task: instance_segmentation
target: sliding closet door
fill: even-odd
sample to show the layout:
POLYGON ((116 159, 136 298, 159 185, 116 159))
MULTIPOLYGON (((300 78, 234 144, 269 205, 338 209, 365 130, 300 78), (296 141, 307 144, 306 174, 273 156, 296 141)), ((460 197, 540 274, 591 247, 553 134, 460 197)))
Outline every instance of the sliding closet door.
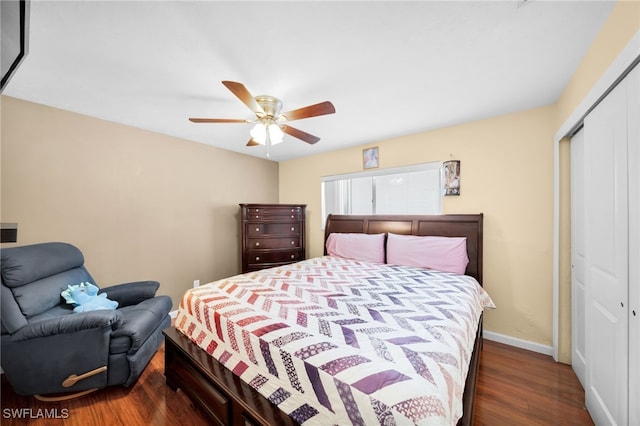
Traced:
POLYGON ((584 130, 580 130, 571 140, 571 262, 572 272, 571 277, 572 347, 572 354, 571 365, 581 383, 585 388, 586 331, 585 298, 585 186, 584 141, 584 130))
POLYGON ((588 190, 585 195, 586 243, 586 316, 587 352, 585 400, 595 424, 608 424, 627 425, 628 409, 628 230, 627 123, 627 90, 623 80, 585 119, 585 186, 588 190))

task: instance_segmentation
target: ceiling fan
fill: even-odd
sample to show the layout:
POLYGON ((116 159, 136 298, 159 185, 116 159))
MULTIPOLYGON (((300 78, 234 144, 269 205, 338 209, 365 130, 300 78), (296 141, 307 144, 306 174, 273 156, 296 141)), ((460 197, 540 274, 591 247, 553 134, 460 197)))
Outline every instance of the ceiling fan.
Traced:
POLYGON ((205 118, 188 118, 195 123, 256 123, 250 132, 251 138, 247 144, 249 146, 266 145, 267 147, 282 142, 285 133, 311 144, 318 142, 321 138, 285 124, 290 121, 335 113, 335 109, 332 103, 328 101, 281 113, 282 103, 278 98, 266 95, 253 96, 242 83, 231 81, 221 81, 225 86, 248 107, 255 113, 257 119, 205 118))

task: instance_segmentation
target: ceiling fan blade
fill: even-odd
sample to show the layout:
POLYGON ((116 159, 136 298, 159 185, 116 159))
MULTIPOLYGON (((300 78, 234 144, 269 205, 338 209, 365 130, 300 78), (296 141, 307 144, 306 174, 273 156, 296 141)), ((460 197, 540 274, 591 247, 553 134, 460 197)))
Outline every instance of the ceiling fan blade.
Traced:
POLYGON ((222 81, 223 86, 224 85, 237 97, 256 114, 263 114, 265 113, 261 106, 257 103, 255 99, 242 83, 230 81, 222 81))
POLYGON ((331 102, 327 101, 301 108, 280 114, 290 121, 307 118, 329 114, 335 113, 335 108, 331 102))
POLYGON ((310 144, 314 144, 320 140, 320 138, 290 126, 283 125, 281 128, 283 132, 302 140, 310 144))
POLYGON ((250 120, 242 119, 236 119, 216 118, 189 118, 189 120, 195 123, 245 123, 250 122, 250 120))
POLYGON ((256 146, 261 145, 253 139, 252 137, 247 143, 246 146, 256 146))

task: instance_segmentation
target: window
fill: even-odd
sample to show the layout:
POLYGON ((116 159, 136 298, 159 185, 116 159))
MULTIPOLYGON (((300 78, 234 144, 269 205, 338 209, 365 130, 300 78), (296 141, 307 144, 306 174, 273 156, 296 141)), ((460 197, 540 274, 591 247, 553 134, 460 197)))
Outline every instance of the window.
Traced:
POLYGON ((322 177, 321 181, 322 203, 322 228, 325 225, 327 214, 441 214, 442 210, 442 162, 433 162, 411 166, 322 177))

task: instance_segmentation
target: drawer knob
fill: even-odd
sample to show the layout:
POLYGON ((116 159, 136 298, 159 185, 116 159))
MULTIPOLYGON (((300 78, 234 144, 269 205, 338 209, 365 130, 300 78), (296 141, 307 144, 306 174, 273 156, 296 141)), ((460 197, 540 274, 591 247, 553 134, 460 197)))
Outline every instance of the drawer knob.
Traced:
POLYGON ((291 231, 295 231, 295 228, 293 227, 291 227, 291 231))
POLYGON ((292 254, 291 257, 291 259, 294 259, 295 257, 296 256, 292 254))
POLYGON ((255 260, 258 261, 260 260, 260 258, 258 255, 255 260))
POLYGON ((260 229, 258 226, 255 230, 257 231, 255 232, 259 232, 260 230, 260 229))
POLYGON ((291 241, 291 245, 295 245, 295 241, 291 241))
POLYGON ((258 246, 261 244, 258 242, 256 242, 255 245, 258 246))

